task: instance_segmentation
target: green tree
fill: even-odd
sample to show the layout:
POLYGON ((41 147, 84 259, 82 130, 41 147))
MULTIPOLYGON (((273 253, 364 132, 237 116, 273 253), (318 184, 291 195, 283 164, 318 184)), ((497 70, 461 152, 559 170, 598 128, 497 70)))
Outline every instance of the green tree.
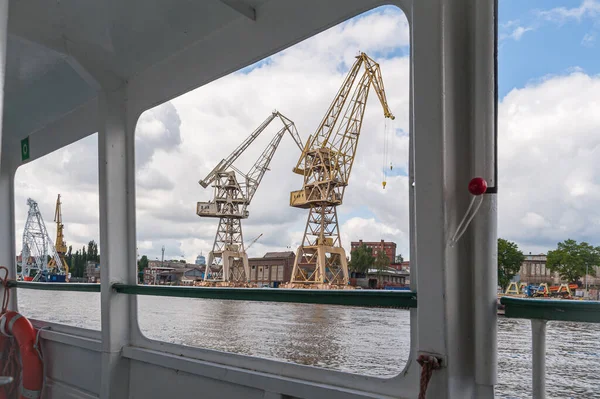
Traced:
POLYGON ((404 258, 403 258, 402 254, 397 254, 399 255, 396 255, 395 259, 395 263, 399 264, 404 262, 404 258))
POLYGON ((99 258, 98 247, 97 243, 93 240, 88 242, 86 264, 88 260, 89 261, 99 262, 99 258))
POLYGON ((384 251, 380 251, 377 255, 374 262, 374 266, 377 272, 378 282, 381 281, 381 277, 384 271, 388 268, 390 264, 390 260, 389 258, 384 251))
POLYGON ((504 289, 510 282, 513 277, 518 273, 525 258, 524 254, 519 249, 516 243, 500 238, 498 240, 498 284, 504 289))
POLYGON ((386 269, 390 266, 390 260, 389 258, 384 251, 380 251, 375 259, 374 264, 375 268, 379 271, 382 271, 386 269))
POLYGON ((570 239, 564 241, 557 244, 557 250, 549 251, 547 257, 547 267, 554 272, 558 272, 561 278, 571 283, 575 283, 579 281, 581 277, 586 274, 586 270, 592 276, 596 275, 594 267, 600 264, 600 248, 594 247, 586 242, 577 243, 577 241, 570 239))
POLYGON ((350 271, 360 273, 366 273, 373 264, 375 259, 372 254, 372 248, 367 248, 365 244, 361 244, 358 248, 351 252, 351 260, 349 266, 350 271))
POLYGON ((138 272, 139 272, 143 271, 147 266, 148 268, 148 257, 145 255, 143 255, 138 262, 138 272))

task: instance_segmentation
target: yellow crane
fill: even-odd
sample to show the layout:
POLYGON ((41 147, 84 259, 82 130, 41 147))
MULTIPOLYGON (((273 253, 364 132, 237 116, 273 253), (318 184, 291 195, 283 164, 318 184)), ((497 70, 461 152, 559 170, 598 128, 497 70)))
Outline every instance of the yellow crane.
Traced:
POLYGON ((295 284, 318 284, 347 285, 349 280, 346 256, 341 244, 336 207, 341 205, 354 160, 370 88, 373 87, 382 105, 385 118, 395 119, 389 108, 385 93, 379 64, 361 51, 314 135, 310 136, 293 171, 304 176, 303 189, 290 193, 290 206, 309 210, 308 217, 302 242, 297 252, 290 283, 295 284), (362 66, 365 70, 361 76, 336 131, 334 129, 362 66))
MULTIPOLYGON (((54 221, 57 225, 56 230, 57 231, 56 235, 55 248, 58 255, 65 271, 66 281, 68 281, 69 267, 66 260, 67 246, 65 241, 63 232, 64 228, 62 221, 62 214, 61 207, 60 194, 58 194, 55 210, 55 214, 54 221)), ((51 265, 49 264, 50 267, 54 266, 54 264, 51 265)))

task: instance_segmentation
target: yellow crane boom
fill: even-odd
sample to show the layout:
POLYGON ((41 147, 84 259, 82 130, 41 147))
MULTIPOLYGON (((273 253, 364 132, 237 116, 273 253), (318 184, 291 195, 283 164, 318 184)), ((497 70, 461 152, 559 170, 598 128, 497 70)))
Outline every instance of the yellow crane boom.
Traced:
POLYGON ((67 281, 68 281, 69 267, 66 260, 67 247, 66 243, 64 239, 64 226, 62 222, 62 212, 61 208, 60 193, 58 195, 56 203, 54 221, 57 225, 56 230, 57 231, 56 235, 55 248, 61 261, 64 268, 67 281))
POLYGON ((388 105, 379 64, 365 54, 361 52, 350 70, 315 134, 310 136, 293 171, 304 176, 303 189, 290 193, 290 206, 310 210, 302 243, 298 250, 290 283, 344 284, 348 283, 349 278, 345 253, 340 241, 336 207, 342 203, 353 165, 370 88, 373 87, 383 108, 384 118, 395 119, 388 105), (352 95, 350 102, 346 104, 352 88, 363 65, 364 70, 352 95), (345 106, 345 110, 341 122, 337 123, 345 106))

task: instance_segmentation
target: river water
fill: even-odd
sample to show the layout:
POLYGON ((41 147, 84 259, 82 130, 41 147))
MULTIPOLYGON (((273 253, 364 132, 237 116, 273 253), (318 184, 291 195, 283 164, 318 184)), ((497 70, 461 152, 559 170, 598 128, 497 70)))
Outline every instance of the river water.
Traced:
MULTIPOLYGON (((139 296, 139 321, 141 329, 147 337, 185 345, 202 347, 368 375, 387 377, 400 373, 407 360, 410 342, 409 312, 404 310, 380 309, 304 304, 267 303, 139 296)), ((547 398, 600 398, 600 324, 553 322, 547 328, 547 398)), ((498 321, 498 398, 531 398, 531 329, 529 320, 516 320, 500 317, 498 321)), ((92 329, 100 329, 100 296, 96 293, 62 292, 19 290, 19 308, 28 317, 92 329)))

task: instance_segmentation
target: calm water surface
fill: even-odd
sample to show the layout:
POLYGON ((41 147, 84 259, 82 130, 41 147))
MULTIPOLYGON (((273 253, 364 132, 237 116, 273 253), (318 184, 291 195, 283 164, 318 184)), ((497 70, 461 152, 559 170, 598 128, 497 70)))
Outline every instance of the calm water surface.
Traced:
MULTIPOLYGON (((139 301, 139 323, 144 334, 150 338, 191 346, 196 346, 375 376, 391 376, 400 372, 407 361, 410 342, 409 312, 401 310, 360 308, 323 305, 268 303, 140 296, 139 301)), ((600 398, 600 324, 576 323, 549 323, 547 334, 547 398, 600 398)), ((512 320, 501 317, 498 322, 499 330, 498 337, 499 383, 497 389, 497 398, 531 398, 531 335, 530 322, 526 320, 512 320)), ((100 330, 100 296, 95 293, 62 292, 19 290, 19 306, 27 317, 100 330)))

